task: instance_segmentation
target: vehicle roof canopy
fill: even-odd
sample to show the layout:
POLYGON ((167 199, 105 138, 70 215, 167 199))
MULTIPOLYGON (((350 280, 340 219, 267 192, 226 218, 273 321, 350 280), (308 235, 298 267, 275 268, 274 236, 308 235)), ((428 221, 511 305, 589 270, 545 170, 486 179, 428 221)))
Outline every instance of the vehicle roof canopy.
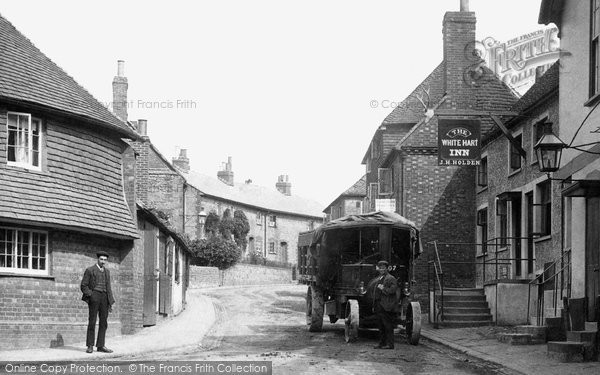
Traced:
MULTIPOLYGON (((312 237, 312 244, 319 242, 325 232, 330 230, 339 229, 346 229, 359 227, 372 226, 389 225, 393 227, 410 231, 413 238, 418 242, 419 242, 419 232, 416 227, 415 223, 396 213, 380 211, 372 212, 371 213, 345 216, 322 225, 316 229, 312 237)), ((417 254, 422 252, 419 243, 417 249, 418 249, 417 254)))

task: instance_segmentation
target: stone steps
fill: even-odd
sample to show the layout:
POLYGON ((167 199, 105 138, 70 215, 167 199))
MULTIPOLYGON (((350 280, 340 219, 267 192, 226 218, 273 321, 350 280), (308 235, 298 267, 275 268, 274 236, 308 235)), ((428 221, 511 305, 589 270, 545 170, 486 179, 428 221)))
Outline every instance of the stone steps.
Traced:
POLYGON ((542 344, 546 343, 546 326, 541 326, 526 325, 524 326, 516 326, 516 332, 510 333, 499 334, 497 338, 500 342, 504 342, 513 345, 533 345, 542 344))
MULTIPOLYGON (((471 327, 491 325, 493 323, 486 297, 483 289, 471 288, 444 288, 443 305, 444 305, 443 320, 440 324, 441 327, 471 327)), ((441 297, 440 293, 437 298, 441 297)))
POLYGON ((556 359, 562 362, 577 362, 598 361, 598 354, 596 346, 596 338, 598 331, 598 326, 597 322, 586 322, 585 325, 586 330, 582 331, 566 331, 566 341, 549 341, 547 344, 547 352, 549 357, 556 359))

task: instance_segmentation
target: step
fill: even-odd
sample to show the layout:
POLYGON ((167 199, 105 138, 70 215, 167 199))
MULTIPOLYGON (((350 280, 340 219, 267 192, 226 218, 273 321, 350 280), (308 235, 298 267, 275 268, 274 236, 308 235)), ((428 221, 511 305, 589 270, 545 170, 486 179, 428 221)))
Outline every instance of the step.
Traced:
POLYGON ((448 314, 444 313, 443 316, 444 322, 449 321, 455 322, 462 321, 492 321, 492 315, 490 314, 448 314))
POLYGON ((596 332, 594 331, 567 331, 566 335, 567 341, 576 342, 580 342, 595 343, 596 339, 596 332))
POLYGON ((598 330, 598 322, 585 322, 585 331, 592 331, 597 332, 598 330))
POLYGON ((450 307, 444 306, 444 314, 490 314, 490 310, 489 307, 450 307))
POLYGON ((483 321, 479 320, 475 321, 446 321, 446 320, 438 324, 442 327, 451 328, 466 328, 473 327, 488 326, 492 324, 494 324, 490 321, 486 321, 488 320, 483 321))
POLYGON ((597 359, 597 354, 595 353, 595 349, 593 345, 587 343, 566 341, 549 341, 547 344, 547 353, 549 357, 564 362, 576 362, 593 361, 597 359))
POLYGON ((533 343, 533 338, 531 334, 517 333, 503 333, 497 335, 498 341, 510 344, 511 345, 529 345, 533 343))
MULTIPOLYGON (((445 288, 444 291, 444 296, 450 295, 455 296, 469 296, 473 295, 478 296, 485 296, 485 293, 483 289, 472 289, 452 288, 445 288)), ((441 292, 437 291, 435 295, 441 295, 441 292)))
MULTIPOLYGON (((459 301, 463 302, 470 301, 480 301, 487 302, 485 295, 448 295, 444 294, 443 298, 444 302, 451 301, 459 302, 459 301)), ((437 297, 441 298, 441 295, 437 297)))
POLYGON ((451 301, 443 300, 444 308, 463 308, 461 307, 468 308, 488 308, 488 304, 487 301, 451 301))
POLYGON ((561 327, 562 318, 560 317, 546 317, 545 320, 546 326, 551 327, 561 327))
POLYGON ((547 335, 547 329, 545 326, 525 325, 516 326, 516 333, 525 334, 529 334, 532 338, 532 342, 539 343, 545 343, 547 335))

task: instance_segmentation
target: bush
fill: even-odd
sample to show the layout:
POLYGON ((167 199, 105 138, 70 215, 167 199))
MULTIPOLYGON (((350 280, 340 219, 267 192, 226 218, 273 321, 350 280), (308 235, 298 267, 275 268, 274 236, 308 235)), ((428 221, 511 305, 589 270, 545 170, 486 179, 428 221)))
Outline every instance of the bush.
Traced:
POLYGON ((234 236, 235 241, 241 249, 245 249, 247 245, 247 235, 250 230, 250 226, 247 218, 244 212, 240 210, 235 210, 233 217, 233 222, 232 233, 234 236))
POLYGON ((200 266, 206 266, 217 267, 221 270, 229 268, 238 262, 241 256, 241 250, 234 241, 217 235, 211 235, 208 239, 203 239, 192 241, 191 248, 194 253, 192 264, 200 266))

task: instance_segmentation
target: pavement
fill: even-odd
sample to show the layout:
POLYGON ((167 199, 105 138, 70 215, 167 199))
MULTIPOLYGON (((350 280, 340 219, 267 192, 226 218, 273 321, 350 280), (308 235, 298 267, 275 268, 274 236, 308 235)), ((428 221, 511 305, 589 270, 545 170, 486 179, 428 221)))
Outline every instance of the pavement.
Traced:
MULTIPOLYGON (((188 295, 188 303, 186 309, 178 315, 155 326, 146 328, 135 334, 107 338, 107 346, 115 351, 109 354, 95 352, 91 354, 85 353, 85 341, 57 348, 25 349, 0 351, 0 361, 78 361, 107 359, 118 360, 126 360, 137 354, 145 354, 189 347, 198 346, 215 321, 216 313, 211 299, 202 294, 213 288, 191 289, 188 295)), ((496 334, 506 332, 509 328, 491 326, 483 327, 435 329, 428 321, 427 315, 423 315, 421 335, 424 343, 431 341, 471 357, 499 365, 517 373, 532 375, 592 374, 596 375, 600 373, 600 362, 572 363, 563 363, 547 356, 546 344, 534 345, 513 345, 497 341, 496 334)))
POLYGON ((114 351, 113 353, 99 353, 95 351, 90 354, 86 353, 85 339, 80 343, 76 343, 56 348, 24 349, 0 351, 0 361, 25 361, 29 362, 36 361, 76 361, 109 359, 118 360, 126 360, 131 356, 138 354, 145 354, 164 351, 172 349, 198 345, 215 321, 215 310, 211 299, 201 294, 201 290, 191 289, 188 293, 186 309, 176 316, 151 327, 146 327, 137 334, 107 337, 106 346, 114 351))
POLYGON ((508 343, 499 342, 496 337, 499 333, 507 332, 510 328, 493 326, 462 328, 443 328, 435 329, 428 321, 427 315, 423 315, 421 337, 445 346, 454 350, 475 358, 500 365, 517 373, 531 375, 596 374, 600 374, 600 362, 564 363, 548 356, 546 344, 530 345, 512 345, 508 343))

